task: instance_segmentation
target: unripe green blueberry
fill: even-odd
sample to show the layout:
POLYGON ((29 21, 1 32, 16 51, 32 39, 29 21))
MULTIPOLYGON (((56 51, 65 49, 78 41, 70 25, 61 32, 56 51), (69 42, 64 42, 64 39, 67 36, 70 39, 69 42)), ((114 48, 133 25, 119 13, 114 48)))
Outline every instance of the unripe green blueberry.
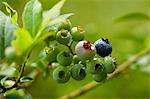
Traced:
POLYGON ((55 40, 55 35, 52 35, 50 36, 43 41, 45 41, 48 46, 50 42, 55 40))
POLYGON ((71 45, 71 49, 74 54, 75 54, 75 47, 78 42, 74 41, 72 41, 70 47, 71 45))
POLYGON ((106 79, 107 75, 107 73, 103 72, 98 73, 100 74, 94 74, 93 76, 93 80, 95 80, 97 82, 101 82, 106 79))
POLYGON ((83 65, 81 64, 76 64, 72 67, 71 72, 71 74, 72 78, 79 81, 84 79, 86 76, 86 72, 83 65))
POLYGON ((73 58, 73 64, 77 64, 81 61, 77 55, 74 55, 73 58))
POLYGON ((74 26, 71 30, 72 39, 75 41, 80 41, 84 39, 84 33, 85 31, 79 26, 75 27, 74 26))
POLYGON ((65 66, 69 66, 72 62, 73 58, 73 56, 70 52, 66 51, 64 51, 60 52, 57 56, 57 62, 61 65, 65 66))
POLYGON ((17 55, 16 54, 16 49, 13 47, 7 47, 5 50, 5 57, 9 60, 14 60, 15 59, 17 55))
POLYGON ((115 68, 115 67, 112 57, 108 56, 104 58, 104 70, 106 73, 110 73, 114 72, 115 68))
POLYGON ((101 64, 98 60, 91 60, 87 62, 86 65, 87 70, 89 73, 96 74, 102 72, 103 68, 102 62, 101 64))
POLYGON ((59 52, 59 49, 56 47, 49 47, 45 49, 47 56, 46 55, 46 60, 50 62, 48 63, 56 62, 57 60, 57 56, 59 52))
POLYGON ((73 58, 73 62, 74 66, 76 64, 81 64, 85 66, 86 68, 86 61, 81 61, 81 59, 76 55, 74 55, 73 58))
POLYGON ((67 30, 61 30, 57 32, 56 37, 57 42, 60 42, 58 43, 66 45, 70 42, 71 38, 71 35, 69 31, 67 30))
POLYGON ((58 66, 53 72, 53 78, 56 82, 61 83, 67 83, 65 82, 69 81, 70 77, 70 72, 67 68, 60 66, 58 66))
POLYGON ((82 41, 78 42, 78 43, 75 48, 75 51, 77 55, 81 60, 86 61, 84 60, 89 60, 93 59, 96 53, 96 50, 94 45, 88 41, 82 41))
POLYGON ((68 19, 63 22, 59 24, 58 30, 64 29, 70 31, 71 31, 72 25, 69 19, 68 19))

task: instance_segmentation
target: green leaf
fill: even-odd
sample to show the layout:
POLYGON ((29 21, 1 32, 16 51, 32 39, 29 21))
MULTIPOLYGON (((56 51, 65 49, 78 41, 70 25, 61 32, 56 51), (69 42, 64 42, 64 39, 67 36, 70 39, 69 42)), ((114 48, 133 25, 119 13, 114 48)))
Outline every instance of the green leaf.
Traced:
POLYGON ((9 90, 4 93, 4 95, 6 98, 7 99, 32 99, 32 97, 28 92, 27 93, 25 89, 20 89, 14 88, 10 90, 9 90))
POLYGON ((18 77, 19 73, 19 72, 16 68, 12 67, 7 67, 1 70, 0 71, 0 75, 10 77, 18 77))
POLYGON ((12 23, 11 19, 9 19, 11 18, 5 15, 5 14, 0 11, 0 59, 4 58, 4 52, 5 48, 11 45, 11 41, 15 39, 15 33, 16 25, 12 23))
POLYGON ((22 77, 22 79, 21 77, 20 82, 24 83, 27 82, 29 83, 33 82, 33 78, 26 76, 22 77))
POLYGON ((7 16, 2 12, 0 10, 0 18, 7 16))
POLYGON ((3 2, 4 6, 5 4, 6 10, 10 15, 12 22, 16 24, 17 23, 18 15, 17 11, 15 10, 9 5, 8 4, 7 2, 3 2))
POLYGON ((23 89, 16 90, 18 89, 14 88, 6 92, 5 93, 6 97, 8 98, 12 98, 17 99, 15 98, 23 97, 25 93, 23 89))
POLYGON ((31 37, 29 32, 24 29, 18 28, 17 27, 16 34, 16 40, 13 41, 12 44, 16 49, 18 55, 22 55, 23 53, 27 51, 27 49, 31 46, 32 42, 32 37, 31 37))
POLYGON ((61 8, 62 8, 66 0, 62 0, 55 5, 48 11, 45 12, 43 16, 44 16, 42 24, 42 28, 45 28, 51 20, 59 16, 61 12, 61 8))
POLYGON ((115 20, 115 22, 120 22, 131 21, 135 20, 140 21, 138 20, 143 20, 147 21, 150 20, 150 17, 147 15, 146 14, 137 12, 138 13, 130 13, 126 15, 120 17, 115 20))
POLYGON ((33 79, 35 79, 35 76, 36 78, 39 72, 37 69, 34 70, 27 75, 33 79))
POLYGON ((68 13, 70 14, 64 14, 54 19, 50 22, 49 22, 48 26, 41 32, 47 32, 51 30, 53 30, 53 28, 57 28, 63 23, 71 16, 75 14, 72 13, 68 13))
POLYGON ((145 42, 143 43, 145 43, 145 47, 150 47, 150 34, 145 38, 145 42))
POLYGON ((49 26, 51 26, 55 24, 58 24, 62 22, 66 22, 64 21, 70 17, 71 16, 75 14, 71 13, 68 13, 70 14, 64 14, 56 18, 49 23, 49 26))
POLYGON ((27 86, 31 85, 34 80, 32 77, 28 76, 23 76, 22 78, 21 76, 20 82, 20 86, 23 86, 21 87, 26 86, 27 86))
POLYGON ((42 20, 42 8, 41 3, 37 0, 32 0, 28 2, 25 6, 23 13, 22 19, 23 23, 23 27, 28 30, 28 32, 32 35, 30 36, 35 37, 38 30, 39 30, 42 20))
POLYGON ((2 84, 5 88, 9 88, 12 87, 15 83, 16 82, 12 80, 8 80, 8 77, 7 76, 2 79, 1 80, 1 86, 2 84))
POLYGON ((9 6, 7 2, 2 2, 2 4, 4 4, 6 8, 6 10, 9 14, 13 13, 13 10, 10 5, 9 6))

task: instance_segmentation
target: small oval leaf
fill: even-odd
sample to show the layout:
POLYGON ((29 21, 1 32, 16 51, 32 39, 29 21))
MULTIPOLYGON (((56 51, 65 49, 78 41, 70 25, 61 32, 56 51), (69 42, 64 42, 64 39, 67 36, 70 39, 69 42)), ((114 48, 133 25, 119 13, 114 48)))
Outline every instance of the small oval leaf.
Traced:
POLYGON ((120 17, 116 19, 115 20, 116 23, 121 22, 129 21, 138 20, 136 21, 142 20, 146 20, 146 21, 150 20, 150 17, 147 15, 146 14, 137 12, 138 13, 130 13, 126 15, 120 17))
POLYGON ((52 30, 54 29, 52 28, 57 28, 58 25, 66 21, 70 16, 75 15, 72 13, 67 13, 69 14, 65 14, 61 15, 58 17, 54 19, 50 22, 49 22, 48 26, 44 28, 42 32, 44 32, 44 33, 49 31, 52 30))
POLYGON ((12 8, 7 2, 3 2, 4 6, 5 4, 6 10, 9 14, 10 14, 12 22, 15 24, 17 24, 18 15, 17 11, 12 8))
POLYGON ((1 85, 5 87, 5 88, 9 88, 13 86, 15 83, 15 81, 6 79, 9 78, 7 76, 2 79, 1 80, 1 85))
POLYGON ((20 82, 24 83, 27 82, 32 82, 33 80, 33 78, 26 76, 25 76, 21 78, 20 81, 20 82))
POLYGON ((32 0, 28 2, 25 6, 22 17, 23 25, 24 28, 28 30, 28 32, 32 35, 30 36, 35 37, 37 32, 38 31, 42 21, 42 8, 41 3, 37 0, 32 0))
POLYGON ((42 28, 45 28, 51 20, 59 16, 60 14, 61 9, 63 6, 66 0, 62 0, 55 5, 48 11, 44 12, 43 16, 44 16, 42 24, 42 28))
POLYGON ((33 40, 32 39, 32 38, 29 33, 29 32, 24 29, 18 28, 17 27, 16 34, 16 40, 13 41, 12 44, 16 49, 18 55, 22 55, 25 51, 26 53, 26 51, 30 46, 31 45, 33 40))
POLYGON ((10 18, 11 17, 6 16, 3 12, 0 11, 0 59, 3 59, 4 57, 4 52, 5 48, 11 45, 11 41, 15 39, 15 30, 17 26, 14 24, 12 22, 10 18))
POLYGON ((16 68, 12 67, 7 67, 2 70, 0 70, 0 75, 1 75, 9 77, 18 77, 19 73, 19 72, 16 68))

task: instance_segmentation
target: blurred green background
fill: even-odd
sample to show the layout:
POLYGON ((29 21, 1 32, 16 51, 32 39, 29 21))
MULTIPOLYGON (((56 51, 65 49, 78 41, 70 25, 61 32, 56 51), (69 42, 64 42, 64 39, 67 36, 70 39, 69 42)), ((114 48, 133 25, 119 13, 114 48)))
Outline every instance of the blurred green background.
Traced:
MULTIPOLYGON (((62 13, 66 13, 71 12, 75 13, 71 20, 74 26, 80 25, 85 28, 86 32, 86 39, 94 42, 96 40, 102 37, 109 38, 113 46, 113 57, 116 57, 118 65, 120 64, 134 54, 143 49, 147 46, 150 46, 150 21, 144 20, 127 20, 122 22, 116 23, 115 20, 116 19, 127 14, 137 12, 142 13, 146 15, 150 15, 150 0, 67 0, 67 1, 63 8, 62 13)), ((78 98, 79 99, 118 99, 149 99, 150 97, 150 56, 147 56, 132 66, 127 70, 120 76, 97 88, 93 90, 78 98)), ((68 83, 64 84, 58 84, 52 80, 51 74, 48 79, 44 79, 40 75, 33 84, 27 90, 30 92, 34 99, 54 99, 60 96, 68 93, 78 88, 81 88, 85 84, 91 81, 91 75, 89 75, 82 81, 78 82, 71 79, 68 83)), ((1 0, 6 1, 15 9, 19 12, 19 22, 21 25, 21 16, 25 3, 30 0, 1 0)), ((44 11, 49 9, 60 0, 40 0, 42 4, 44 11)))

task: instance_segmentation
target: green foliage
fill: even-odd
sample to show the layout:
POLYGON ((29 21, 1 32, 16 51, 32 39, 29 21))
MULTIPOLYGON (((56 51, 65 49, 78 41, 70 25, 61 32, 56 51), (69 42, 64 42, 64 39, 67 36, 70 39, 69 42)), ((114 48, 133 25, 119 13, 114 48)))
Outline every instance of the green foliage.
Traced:
POLYGON ((23 55, 21 54, 27 51, 27 50, 31 45, 33 41, 31 36, 28 31, 24 30, 26 29, 17 28, 16 33, 16 35, 17 39, 12 42, 12 44, 16 49, 18 54, 21 55, 23 55))
POLYGON ((138 13, 130 13, 121 17, 118 18, 114 21, 117 22, 124 22, 128 21, 139 20, 137 21, 142 20, 148 21, 149 19, 150 21, 150 17, 147 15, 146 14, 137 12, 138 13))
POLYGON ((6 98, 11 99, 32 99, 32 96, 28 93, 24 90, 26 89, 18 89, 14 88, 8 91, 4 94, 6 97, 6 98))
POLYGON ((1 68, 0 73, 1 76, 14 77, 18 77, 19 73, 19 72, 15 67, 11 67, 7 68, 9 67, 3 67, 5 68, 1 68))
POLYGON ((53 30, 57 31, 58 28, 59 30, 60 26, 61 28, 64 22, 65 24, 66 20, 67 19, 74 14, 72 13, 68 13, 70 14, 65 14, 61 15, 54 19, 50 22, 49 22, 47 26, 41 29, 41 31, 45 33, 46 32, 51 31, 49 30, 53 30))
POLYGON ((17 24, 18 15, 17 11, 12 8, 11 8, 10 4, 9 6, 7 2, 3 2, 4 6, 5 4, 6 10, 9 14, 11 18, 12 22, 12 23, 17 24))
POLYGON ((52 7, 49 11, 44 12, 43 16, 44 16, 42 23, 42 28, 48 27, 47 26, 49 23, 50 22, 54 19, 58 17, 59 16, 61 12, 61 8, 62 8, 66 0, 62 0, 54 6, 53 5, 53 9, 52 7))
POLYGON ((11 18, 7 16, 2 12, 0 10, 0 47, 1 45, 0 50, 0 59, 4 58, 4 52, 6 47, 11 46, 11 41, 15 39, 15 34, 14 34, 16 27, 16 25, 12 23, 11 19, 9 19, 11 18))
POLYGON ((16 55, 17 57, 16 53, 16 49, 13 47, 7 47, 5 50, 5 56, 7 60, 8 58, 8 61, 12 61, 11 62, 15 60, 16 57, 17 59, 16 55))
POLYGON ((15 83, 15 81, 11 80, 9 80, 7 76, 2 79, 1 80, 1 85, 5 87, 5 88, 9 88, 13 86, 15 83))
POLYGON ((32 37, 35 37, 38 31, 40 26, 41 26, 42 18, 42 7, 39 1, 37 0, 32 0, 28 2, 25 7, 23 12, 22 19, 23 23, 23 27, 30 33, 32 37))
POLYGON ((64 24, 72 14, 66 14, 60 15, 60 11, 65 1, 66 0, 62 0, 51 9, 48 12, 44 13, 40 2, 37 0, 30 0, 25 6, 22 17, 23 27, 23 28, 19 27, 17 22, 18 20, 18 15, 16 11, 11 6, 6 3, 8 2, 3 2, 4 5, 9 16, 5 15, 4 13, 0 11, 0 57, 1 61, 3 58, 2 65, 3 66, 0 70, 1 81, 2 91, 8 98, 22 98, 22 97, 29 99, 32 96, 28 95, 25 97, 25 93, 24 90, 20 89, 15 89, 15 87, 24 86, 28 86, 33 82, 35 77, 36 77, 38 69, 42 70, 43 73, 47 72, 46 71, 47 65, 52 62, 56 61, 57 54, 59 51, 59 49, 55 49, 54 51, 50 52, 48 52, 50 60, 47 60, 49 59, 45 57, 45 52, 43 55, 43 50, 47 47, 46 42, 49 46, 49 39, 51 39, 51 37, 54 37, 53 40, 55 40, 55 35, 56 30, 60 30, 57 28, 63 28, 64 24), (27 65, 31 68, 36 70, 31 70, 29 74, 30 75, 24 76, 23 77, 24 69, 27 65), (41 45, 44 47, 39 50, 34 49, 39 47, 37 45, 41 45), (18 67, 21 68, 19 72, 16 64, 22 64, 22 65, 18 67), (35 54, 40 54, 37 56, 33 55, 35 54), (15 50, 13 50, 9 48, 13 48, 15 50), (32 57, 32 59, 28 58, 32 57), (55 31, 53 30, 56 29, 55 31), (48 42, 45 41, 47 40, 48 42))
POLYGON ((25 82, 32 82, 33 80, 31 77, 25 76, 21 78, 20 81, 20 82, 24 83, 25 82))

